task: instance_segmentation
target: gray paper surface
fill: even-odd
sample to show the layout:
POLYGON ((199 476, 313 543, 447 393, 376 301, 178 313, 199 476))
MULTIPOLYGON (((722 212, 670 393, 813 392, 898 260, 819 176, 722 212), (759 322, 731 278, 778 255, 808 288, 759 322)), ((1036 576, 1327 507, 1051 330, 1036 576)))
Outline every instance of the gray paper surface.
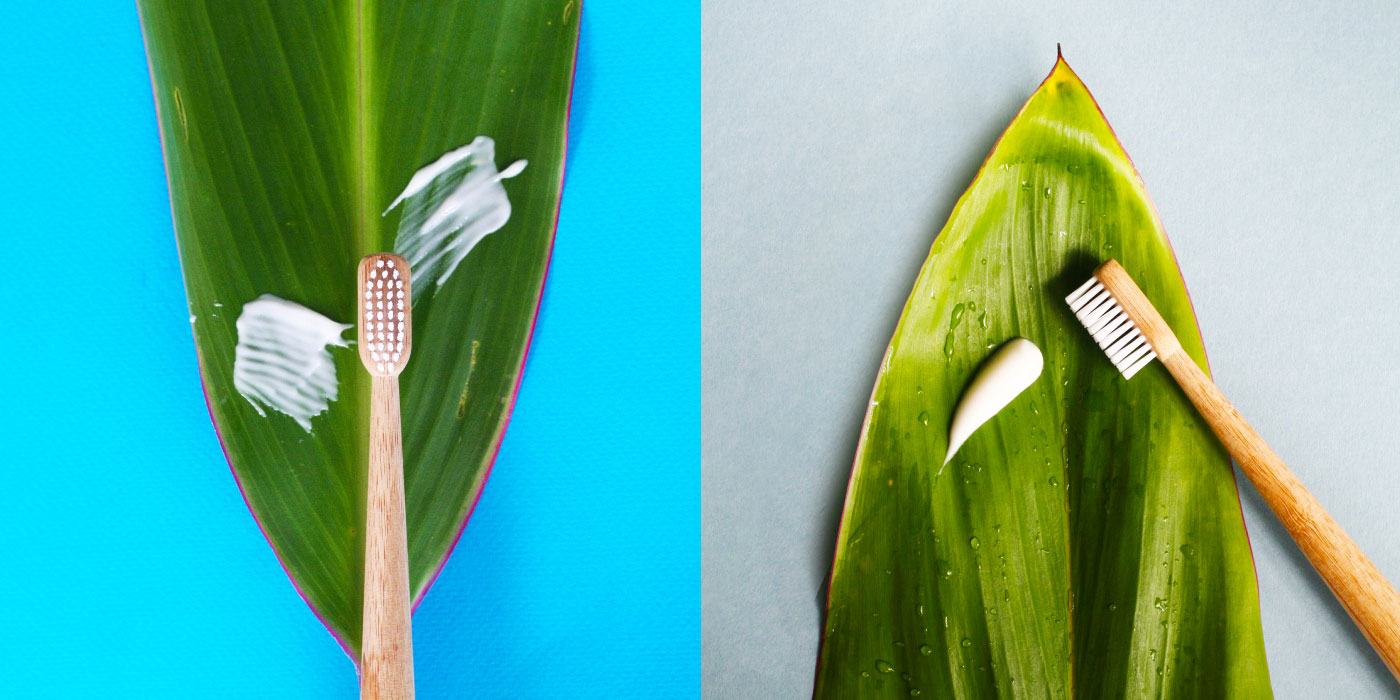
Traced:
MULTIPOLYGON (((702 11, 703 513, 703 693, 705 698, 809 698, 819 635, 821 596, 859 428, 880 357, 934 236, 999 133, 1053 65, 1056 43, 1094 94, 1144 179, 1175 249, 1196 309, 1213 370, 1222 389, 1390 578, 1400 582, 1400 433, 1397 331, 1400 321, 1400 6, 1349 4, 1345 10, 1251 2, 1220 10, 1209 4, 1052 6, 1046 3, 823 2, 707 0, 702 11)), ((1279 698, 1400 698, 1397 685, 1243 477, 1241 492, 1257 565, 1264 631, 1274 688, 1279 698)))

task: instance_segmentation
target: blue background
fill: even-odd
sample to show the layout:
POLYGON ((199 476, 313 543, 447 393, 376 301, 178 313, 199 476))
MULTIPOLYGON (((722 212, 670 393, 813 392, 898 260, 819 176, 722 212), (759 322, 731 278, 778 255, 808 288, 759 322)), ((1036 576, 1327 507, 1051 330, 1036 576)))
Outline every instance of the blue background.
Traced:
MULTIPOLYGON (((9 309, 0 331, 8 362, 0 418, 0 562, 0 648, 7 698, 349 698, 358 695, 354 667, 295 592, 251 518, 220 452, 201 394, 174 240, 144 50, 134 3, 5 3, 0 12, 0 77, 9 101, 0 112, 0 210, 5 213, 9 309)), ((563 206, 550 274, 519 400, 491 479, 456 551, 415 616, 416 673, 420 698, 676 698, 699 694, 699 124, 699 11, 694 3, 596 2, 583 11, 563 206)))

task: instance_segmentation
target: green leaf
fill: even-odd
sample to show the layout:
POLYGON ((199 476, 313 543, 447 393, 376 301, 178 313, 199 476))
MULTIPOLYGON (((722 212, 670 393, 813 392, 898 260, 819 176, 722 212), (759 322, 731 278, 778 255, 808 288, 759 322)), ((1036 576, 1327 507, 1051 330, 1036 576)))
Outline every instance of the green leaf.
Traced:
POLYGON ((1126 697, 1253 698, 1270 696, 1253 565, 1228 457, 1158 362, 1124 382, 1062 301, 1104 258, 1115 257, 1128 269, 1203 368, 1205 355, 1188 296, 1165 235, 1137 173, 1083 83, 1060 61, 1006 130, 937 238, 915 285, 878 374, 859 445, 840 530, 816 682, 817 698, 949 697, 1108 698, 1126 697), (943 468, 951 412, 974 371, 995 346, 1020 335, 1040 346, 1047 361, 1040 379, 973 436, 943 468))
POLYGON ((265 416, 234 389, 232 374, 240 307, 264 293, 282 297, 345 324, 355 321, 355 264, 365 254, 392 249, 403 206, 380 216, 418 169, 480 135, 495 139, 497 164, 529 160, 525 172, 503 184, 514 210, 504 227, 482 240, 436 294, 425 293, 413 308, 413 358, 401 380, 411 585, 417 601, 440 569, 479 494, 509 417, 544 280, 560 196, 568 109, 578 31, 579 4, 570 0, 458 0, 445 2, 140 0, 183 271, 206 396, 226 454, 251 509, 299 591, 353 657, 360 637, 368 381, 353 348, 331 347, 339 391, 328 411, 311 419, 310 433, 286 415, 269 410, 265 416))

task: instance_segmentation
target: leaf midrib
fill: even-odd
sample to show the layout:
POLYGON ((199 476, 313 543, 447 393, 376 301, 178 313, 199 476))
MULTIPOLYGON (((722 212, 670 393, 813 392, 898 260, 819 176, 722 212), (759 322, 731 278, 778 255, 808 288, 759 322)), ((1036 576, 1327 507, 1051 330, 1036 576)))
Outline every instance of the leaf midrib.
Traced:
POLYGON ((372 80, 371 63, 365 58, 370 49, 368 39, 367 0, 351 0, 354 4, 355 20, 353 24, 354 36, 351 42, 354 52, 350 73, 355 103, 353 109, 352 150, 354 154, 355 185, 353 194, 355 198, 354 229, 358 252, 362 253, 378 249, 378 237, 371 235, 376 229, 372 204, 374 200, 373 179, 371 175, 375 161, 370 135, 372 131, 372 113, 368 106, 368 92, 372 80))
MULTIPOLYGON (((350 0, 354 5, 353 35, 350 44, 354 54, 347 66, 353 96, 351 142, 354 185, 351 195, 354 199, 352 233, 356 246, 352 254, 356 257, 381 250, 374 205, 374 165, 376 161, 373 145, 373 116, 368 97, 372 79, 372 63, 367 57, 372 47, 369 42, 370 30, 368 26, 369 9, 367 0, 350 0)), ((370 385, 356 360, 351 363, 358 426, 369 426, 370 385)), ((358 457, 357 483, 367 483, 368 444, 364 431, 352 429, 352 435, 359 437, 356 453, 358 457)), ((352 656, 358 659, 362 629, 347 631, 346 642, 352 656)), ((365 531, 365 490, 361 489, 356 500, 357 517, 360 533, 365 531)))

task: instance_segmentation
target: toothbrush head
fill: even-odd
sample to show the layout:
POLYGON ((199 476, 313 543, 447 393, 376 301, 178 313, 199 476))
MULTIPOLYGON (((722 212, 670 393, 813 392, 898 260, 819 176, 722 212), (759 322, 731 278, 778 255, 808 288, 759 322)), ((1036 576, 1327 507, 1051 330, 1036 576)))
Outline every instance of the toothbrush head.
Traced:
POLYGON ((1168 356, 1181 349, 1179 343, 1163 319, 1127 273, 1117 261, 1109 260, 1099 267, 1091 278, 1066 298, 1071 310, 1125 379, 1129 379, 1161 355, 1168 356))
POLYGON ((357 319, 359 355, 367 371, 374 376, 396 376, 401 373, 408 360, 411 348, 411 302, 412 296, 409 264, 401 256, 385 253, 364 256, 358 267, 357 295, 359 302, 357 319))

